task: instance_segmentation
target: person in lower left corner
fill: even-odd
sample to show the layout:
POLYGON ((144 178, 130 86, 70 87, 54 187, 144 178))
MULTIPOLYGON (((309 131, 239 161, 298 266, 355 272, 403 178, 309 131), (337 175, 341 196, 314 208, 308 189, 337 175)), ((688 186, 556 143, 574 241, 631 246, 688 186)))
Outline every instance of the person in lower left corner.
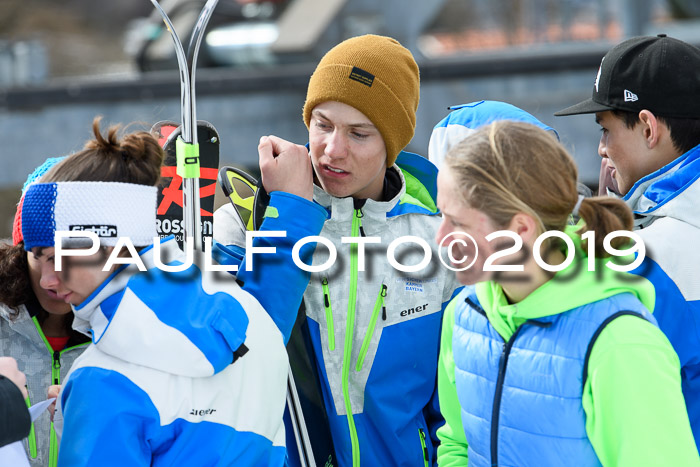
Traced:
POLYGON ((25 404, 25 400, 27 396, 26 375, 19 370, 17 361, 11 357, 0 357, 0 465, 11 465, 15 467, 26 467, 30 465, 21 441, 29 435, 31 427, 31 421, 30 414, 25 404))
MULTIPOLYGON (((93 341, 72 367, 61 390, 55 425, 61 436, 58 466, 283 465, 286 455, 282 417, 286 397, 287 359, 282 334, 263 307, 279 307, 262 294, 254 296, 243 288, 227 273, 191 263, 172 237, 155 243, 157 187, 164 153, 153 136, 143 131, 120 137, 114 126, 103 136, 97 119, 93 124, 94 139, 82 151, 67 157, 25 192, 22 228, 26 248, 39 262, 53 264, 63 287, 57 292, 71 304, 75 314, 74 327, 91 333, 93 341), (69 235, 56 243, 55 233, 61 231, 69 235), (118 258, 114 249, 125 245, 134 246, 120 251, 118 258), (76 247, 88 256, 74 256, 76 247), (100 241, 89 250, 90 238, 100 241)), ((325 219, 325 213, 311 202, 311 168, 307 159, 290 160, 283 155, 267 166, 267 187, 279 217, 303 211, 312 235, 325 219)), ((278 269, 279 288, 299 300, 306 285, 297 269, 294 280, 287 280, 284 270, 278 269)), ((285 255, 291 254, 290 235, 277 248, 285 255)))
POLYGON ((29 434, 31 421, 24 400, 27 394, 26 383, 26 375, 18 369, 17 361, 11 357, 0 357, 0 447, 22 440, 29 434))

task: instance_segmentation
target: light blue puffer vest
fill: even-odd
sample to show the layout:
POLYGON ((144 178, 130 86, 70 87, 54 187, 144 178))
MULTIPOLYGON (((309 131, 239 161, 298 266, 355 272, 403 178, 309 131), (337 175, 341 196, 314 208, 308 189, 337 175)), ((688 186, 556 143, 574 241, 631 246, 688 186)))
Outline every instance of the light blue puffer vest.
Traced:
POLYGON ((527 321, 515 333, 507 343, 491 326, 472 291, 471 295, 461 294, 457 298, 453 344, 456 384, 468 448, 470 466, 529 466, 562 465, 600 466, 599 461, 585 431, 585 413, 582 406, 582 395, 588 357, 597 336, 608 323, 621 314, 635 314, 655 324, 655 319, 632 294, 624 293, 555 315, 527 321))

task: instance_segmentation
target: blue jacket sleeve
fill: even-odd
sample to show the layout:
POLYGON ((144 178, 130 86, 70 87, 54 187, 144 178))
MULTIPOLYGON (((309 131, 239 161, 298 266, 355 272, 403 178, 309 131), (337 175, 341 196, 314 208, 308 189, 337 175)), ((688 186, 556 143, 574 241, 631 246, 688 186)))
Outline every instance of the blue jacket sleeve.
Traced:
POLYGON ((104 466, 151 466, 152 453, 147 441, 150 437, 151 428, 160 422, 159 414, 147 394, 135 385, 124 376, 114 371, 92 367, 80 368, 72 374, 63 389, 61 400, 64 417, 64 427, 59 452, 58 465, 74 467, 99 465, 104 466))
MULTIPOLYGON (((285 232, 285 237, 256 237, 252 243, 253 249, 275 247, 275 253, 252 253, 250 265, 252 270, 246 271, 248 263, 246 257, 242 259, 237 276, 238 280, 242 282, 242 288, 255 297, 269 314, 282 333, 286 344, 290 336, 304 292, 309 282, 310 273, 299 268, 292 260, 292 251, 295 244, 305 237, 319 235, 327 216, 327 211, 319 205, 297 196, 284 192, 272 192, 269 207, 259 232, 281 231, 285 232)), ((306 243, 300 250, 299 259, 306 264, 311 264, 316 242, 306 243)), ((239 254, 246 253, 238 249, 239 254)))

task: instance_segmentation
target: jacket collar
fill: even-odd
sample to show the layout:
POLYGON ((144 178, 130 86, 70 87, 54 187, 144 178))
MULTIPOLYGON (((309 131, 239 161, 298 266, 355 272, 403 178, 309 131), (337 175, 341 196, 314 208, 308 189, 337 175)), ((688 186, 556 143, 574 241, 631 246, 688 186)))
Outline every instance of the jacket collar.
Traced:
MULTIPOLYGON (((375 219, 379 221, 384 221, 389 213, 399 202, 406 191, 406 185, 404 176, 401 170, 394 164, 393 166, 387 169, 387 177, 399 178, 400 183, 400 187, 391 189, 394 183, 385 183, 385 191, 393 192, 393 196, 387 201, 364 200, 364 203, 360 203, 363 215, 363 223, 371 219, 375 219), (389 176, 389 171, 394 172, 389 176)), ((346 222, 350 222, 356 206, 360 200, 356 200, 351 197, 340 198, 330 195, 317 185, 314 185, 314 200, 329 211, 331 221, 346 222)))
MULTIPOLYGON (((41 336, 38 321, 34 319, 38 314, 38 310, 41 305, 35 297, 31 297, 33 298, 25 304, 19 306, 16 315, 13 315, 13 310, 4 304, 0 304, 0 317, 5 320, 13 331, 21 335, 42 349, 46 346, 41 336)), ((74 329, 71 332, 69 340, 66 345, 66 349, 72 347, 86 343, 90 340, 86 332, 79 332, 74 329)))
MULTIPOLYGON (((74 319, 73 328, 86 334, 92 332, 93 342, 97 343, 105 332, 112 317, 106 317, 100 306, 105 299, 124 290, 132 277, 140 272, 136 264, 128 264, 120 267, 113 273, 82 303, 73 307, 74 319)), ((178 253, 179 249, 173 236, 161 241, 162 257, 172 257, 178 253)), ((153 244, 141 250, 139 256, 147 270, 156 268, 153 253, 153 244)))
POLYGON ((671 217, 691 224, 700 228, 700 208, 695 201, 700 194, 700 144, 662 168, 644 177, 635 183, 631 190, 622 198, 635 213, 635 228, 641 228, 646 227, 659 217, 671 217))

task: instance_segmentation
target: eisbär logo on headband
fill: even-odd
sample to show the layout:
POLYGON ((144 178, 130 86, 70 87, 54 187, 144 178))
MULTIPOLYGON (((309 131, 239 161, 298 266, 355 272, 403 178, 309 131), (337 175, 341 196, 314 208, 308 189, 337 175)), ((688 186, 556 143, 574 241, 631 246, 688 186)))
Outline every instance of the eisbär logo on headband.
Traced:
POLYGON ((375 76, 372 74, 362 69, 357 67, 353 67, 349 76, 350 79, 357 81, 369 87, 371 87, 373 83, 375 76))
POLYGON ((89 231, 95 233, 98 237, 105 238, 117 238, 117 225, 69 225, 69 231, 89 231))

